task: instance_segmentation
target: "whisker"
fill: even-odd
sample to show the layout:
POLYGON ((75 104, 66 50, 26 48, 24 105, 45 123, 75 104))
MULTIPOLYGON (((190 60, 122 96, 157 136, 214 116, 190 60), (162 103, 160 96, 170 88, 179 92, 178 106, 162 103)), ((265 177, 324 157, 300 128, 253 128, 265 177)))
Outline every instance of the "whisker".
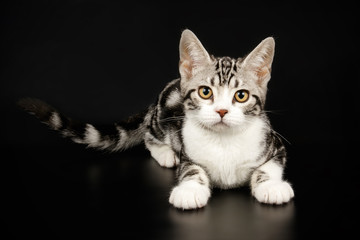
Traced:
POLYGON ((287 143, 291 145, 291 142, 287 140, 284 136, 272 129, 275 134, 286 141, 287 143))
POLYGON ((276 114, 281 115, 285 112, 287 111, 285 110, 263 110, 260 112, 265 113, 276 114))
POLYGON ((176 116, 174 117, 170 117, 159 120, 159 122, 163 123, 164 122, 176 121, 180 120, 184 120, 186 118, 183 116, 176 116))

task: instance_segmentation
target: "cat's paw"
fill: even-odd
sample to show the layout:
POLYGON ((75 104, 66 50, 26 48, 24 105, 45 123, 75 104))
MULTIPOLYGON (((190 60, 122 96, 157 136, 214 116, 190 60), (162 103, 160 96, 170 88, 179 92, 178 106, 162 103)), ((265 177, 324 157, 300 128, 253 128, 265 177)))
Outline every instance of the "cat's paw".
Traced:
POLYGON ((169 202, 177 208, 184 209, 193 209, 200 208, 204 207, 207 203, 211 193, 209 187, 202 185, 194 180, 190 180, 182 183, 174 188, 171 193, 169 200, 169 202))
POLYGON ((288 182, 284 181, 269 180, 259 184, 254 190, 253 188, 253 194, 256 199, 260 202, 270 204, 282 204, 290 201, 294 196, 294 192, 292 188, 288 182))
POLYGON ((151 154, 154 159, 158 162, 160 166, 170 168, 177 166, 180 162, 179 158, 175 153, 170 147, 166 145, 161 145, 163 146, 155 146, 151 147, 151 154))

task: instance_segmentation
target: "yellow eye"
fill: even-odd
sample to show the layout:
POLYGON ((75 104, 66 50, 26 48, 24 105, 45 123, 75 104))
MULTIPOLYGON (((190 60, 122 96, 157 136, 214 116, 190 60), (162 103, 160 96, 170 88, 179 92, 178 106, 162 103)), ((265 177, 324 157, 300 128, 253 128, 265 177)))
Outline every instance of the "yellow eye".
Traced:
POLYGON ((234 97, 236 101, 242 103, 246 102, 249 98, 249 92, 246 90, 240 90, 236 92, 234 97))
POLYGON ((208 99, 212 97, 213 96, 213 92, 212 92, 211 88, 205 86, 201 86, 203 87, 200 87, 198 93, 200 97, 204 99, 208 99))

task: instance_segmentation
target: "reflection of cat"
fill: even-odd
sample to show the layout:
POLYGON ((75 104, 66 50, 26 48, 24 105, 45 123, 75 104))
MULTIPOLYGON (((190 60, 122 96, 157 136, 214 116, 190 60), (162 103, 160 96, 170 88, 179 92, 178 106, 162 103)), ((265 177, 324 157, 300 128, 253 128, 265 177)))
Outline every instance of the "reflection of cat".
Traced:
POLYGON ((289 201, 294 195, 292 188, 282 177, 284 165, 286 161, 286 152, 281 140, 272 128, 263 110, 266 97, 267 87, 270 76, 275 44, 273 38, 266 38, 248 55, 244 58, 233 59, 228 57, 216 58, 209 55, 195 35, 190 30, 184 30, 180 42, 180 62, 179 69, 181 78, 171 81, 160 94, 157 102, 149 107, 145 112, 129 118, 125 121, 106 126, 78 123, 66 117, 52 107, 37 99, 23 99, 18 102, 24 109, 34 114, 53 129, 60 131, 62 135, 70 138, 75 142, 85 144, 90 147, 114 151, 128 148, 143 141, 153 157, 161 166, 172 167, 179 165, 177 172, 177 185, 173 188, 169 200, 176 208, 189 209, 201 208, 206 205, 210 196, 212 187, 227 189, 250 184, 253 196, 260 202, 274 204, 281 204, 289 201))

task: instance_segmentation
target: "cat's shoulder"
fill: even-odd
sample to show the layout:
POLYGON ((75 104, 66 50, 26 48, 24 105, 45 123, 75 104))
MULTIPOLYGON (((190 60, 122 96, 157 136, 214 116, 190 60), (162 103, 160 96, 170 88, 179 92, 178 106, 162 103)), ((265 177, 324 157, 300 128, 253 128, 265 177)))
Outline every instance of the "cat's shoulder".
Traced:
POLYGON ((167 84, 159 96, 159 103, 161 106, 162 107, 172 108, 177 106, 180 104, 182 104, 183 100, 181 95, 180 84, 180 79, 175 79, 167 84))

